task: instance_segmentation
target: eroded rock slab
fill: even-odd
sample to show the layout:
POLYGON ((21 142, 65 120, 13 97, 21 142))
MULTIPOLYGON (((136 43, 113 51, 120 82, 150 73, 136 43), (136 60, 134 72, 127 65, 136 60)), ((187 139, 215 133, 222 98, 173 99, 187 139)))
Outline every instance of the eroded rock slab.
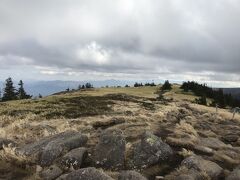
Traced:
POLYGON ((126 145, 125 138, 121 130, 113 129, 115 130, 112 130, 110 129, 105 131, 101 134, 100 139, 98 145, 96 146, 95 159, 96 165, 100 166, 107 169, 121 169, 124 167, 125 143, 126 145))
POLYGON ((88 167, 90 168, 85 168, 74 171, 70 173, 65 177, 63 178, 66 180, 112 180, 114 179, 104 173, 100 171, 93 167, 88 167))

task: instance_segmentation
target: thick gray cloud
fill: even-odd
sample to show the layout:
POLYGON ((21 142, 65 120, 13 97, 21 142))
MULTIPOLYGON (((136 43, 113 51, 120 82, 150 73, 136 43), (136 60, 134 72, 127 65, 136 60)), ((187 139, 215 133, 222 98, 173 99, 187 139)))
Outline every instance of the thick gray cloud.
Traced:
POLYGON ((0 0, 0 61, 2 65, 0 69, 0 75, 4 76, 14 74, 17 68, 22 66, 23 74, 18 69, 17 78, 53 78, 58 79, 65 78, 69 79, 88 78, 137 78, 147 79, 166 78, 180 80, 193 80, 206 81, 212 83, 223 83, 239 86, 240 64, 240 0, 234 0, 143 0, 98 0, 43 0, 39 1, 25 0, 0 0), (38 77, 31 77, 34 73, 38 77))

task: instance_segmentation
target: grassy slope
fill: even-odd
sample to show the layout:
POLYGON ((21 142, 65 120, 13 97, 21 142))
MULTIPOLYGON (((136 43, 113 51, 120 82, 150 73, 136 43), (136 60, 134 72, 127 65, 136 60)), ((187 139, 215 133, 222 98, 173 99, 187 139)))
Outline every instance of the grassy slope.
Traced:
MULTIPOLYGON (((0 137, 4 137, 15 141, 20 145, 33 142, 47 136, 68 130, 76 130, 89 135, 89 140, 88 145, 93 147, 97 143, 99 135, 97 130, 93 128, 94 123, 99 122, 108 122, 113 119, 123 119, 127 122, 114 127, 123 130, 129 142, 133 142, 137 140, 142 133, 146 130, 150 130, 156 132, 165 133, 158 128, 173 128, 177 123, 169 124, 167 120, 174 120, 175 115, 178 116, 184 102, 188 102, 196 111, 200 111, 201 116, 195 118, 191 111, 189 122, 197 125, 200 123, 205 124, 207 120, 205 116, 205 112, 210 116, 214 115, 215 108, 203 106, 191 103, 196 97, 190 93, 184 94, 178 86, 174 86, 172 90, 164 95, 167 98, 173 98, 172 103, 164 104, 153 99, 157 97, 156 93, 159 87, 120 88, 102 88, 85 91, 80 91, 46 97, 36 100, 23 100, 0 103, 0 137), (168 111, 174 116, 167 116, 168 111)), ((232 114, 226 110, 219 110, 219 113, 223 119, 231 119, 232 114)), ((178 126, 189 130, 189 125, 184 122, 178 126)), ((2 178, 1 171, 6 171, 0 161, 0 178, 2 178)), ((9 173, 14 168, 9 165, 9 173)), ((240 120, 240 116, 238 114, 235 118, 240 120)))
MULTIPOLYGON (((22 100, 0 103, 0 116, 6 115, 11 116, 16 116, 20 118, 25 117, 31 113, 40 117, 49 119, 62 117, 69 118, 75 118, 83 116, 87 116, 96 115, 106 114, 111 111, 111 107, 114 103, 113 100, 118 100, 106 95, 111 94, 125 94, 131 96, 146 98, 156 98, 159 87, 156 87, 141 87, 135 88, 131 87, 127 88, 103 88, 95 89, 84 91, 80 91, 65 93, 58 95, 49 96, 41 99, 35 100, 22 100)), ((175 85, 171 91, 165 93, 164 96, 167 98, 171 98, 175 101, 183 101, 194 102, 196 97, 191 92, 187 93, 183 92, 179 87, 180 86, 175 85)), ((214 108, 210 108, 204 107, 212 111, 216 110, 214 108)), ((207 102, 210 102, 209 98, 207 102)))

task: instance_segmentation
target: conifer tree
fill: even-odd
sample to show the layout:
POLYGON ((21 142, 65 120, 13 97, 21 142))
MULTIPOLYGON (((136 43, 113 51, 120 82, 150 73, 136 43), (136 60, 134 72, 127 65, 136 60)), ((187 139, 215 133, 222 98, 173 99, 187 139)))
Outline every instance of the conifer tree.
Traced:
POLYGON ((16 91, 14 85, 13 87, 13 82, 11 77, 10 77, 7 79, 6 80, 5 86, 3 94, 2 101, 6 101, 13 100, 17 99, 16 91))
POLYGON ((23 85, 24 84, 22 80, 20 80, 18 86, 19 84, 19 88, 17 94, 17 95, 19 99, 28 99, 32 97, 26 93, 24 88, 23 85))
POLYGON ((172 89, 172 85, 170 84, 168 80, 167 79, 163 85, 162 84, 161 90, 163 91, 167 90, 171 90, 172 89))

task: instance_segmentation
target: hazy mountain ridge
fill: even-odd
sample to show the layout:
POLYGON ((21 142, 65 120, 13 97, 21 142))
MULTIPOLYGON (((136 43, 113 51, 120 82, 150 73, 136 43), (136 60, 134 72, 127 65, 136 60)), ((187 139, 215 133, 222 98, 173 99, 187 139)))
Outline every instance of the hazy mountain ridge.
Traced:
MULTIPOLYGON (((118 80, 110 79, 112 80, 92 81, 66 81, 62 80, 44 81, 26 81, 24 85, 25 88, 28 93, 34 96, 38 96, 40 94, 44 96, 50 95, 58 92, 65 91, 68 87, 71 91, 71 89, 77 89, 79 85, 82 85, 88 82, 90 82, 95 87, 100 88, 98 87, 113 86, 124 86, 127 84, 132 86, 135 82, 143 82, 141 83, 149 82, 153 82, 153 81, 141 80, 132 81, 126 80, 118 80)), ((235 97, 240 98, 240 88, 220 88, 223 89, 224 93, 229 93, 233 95, 235 97)), ((0 81, 0 88, 2 89, 4 86, 4 81, 0 81)), ((158 85, 161 81, 154 81, 158 85)), ((18 82, 14 82, 16 88, 18 82)))
MULTIPOLYGON (((127 84, 132 85, 136 82, 134 81, 114 80, 93 81, 69 81, 56 80, 52 81, 28 81, 24 82, 24 86, 26 91, 30 94, 34 96, 38 96, 40 94, 44 96, 50 95, 58 92, 66 90, 68 87, 71 91, 71 89, 77 89, 79 85, 82 85, 88 83, 86 82, 90 82, 94 87, 116 86, 124 86, 127 84)), ((4 87, 4 83, 2 80, 0 83, 0 87, 1 89, 4 87)), ((17 82, 14 82, 15 86, 16 88, 17 86, 17 82)))
POLYGON ((223 88, 223 92, 226 93, 231 94, 235 97, 239 99, 240 99, 240 88, 223 88))

